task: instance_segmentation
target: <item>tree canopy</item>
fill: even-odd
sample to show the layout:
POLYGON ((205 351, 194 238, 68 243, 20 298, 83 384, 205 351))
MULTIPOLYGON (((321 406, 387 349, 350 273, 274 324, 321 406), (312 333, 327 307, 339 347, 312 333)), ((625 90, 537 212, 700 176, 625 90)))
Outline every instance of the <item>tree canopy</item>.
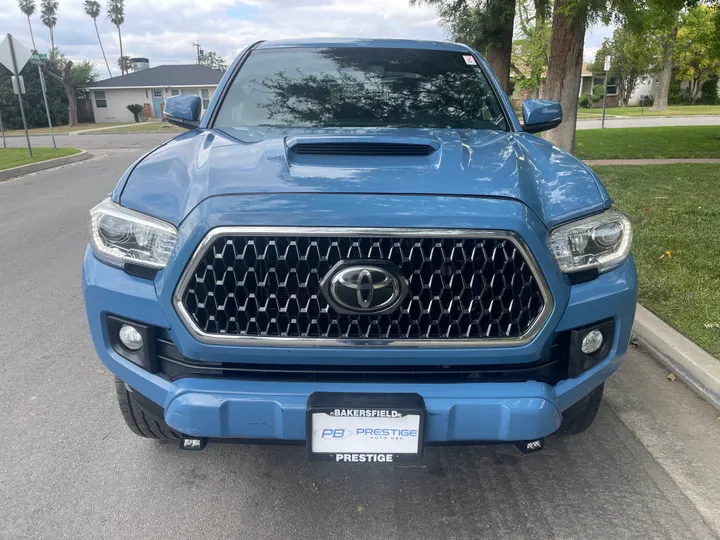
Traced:
POLYGON ((697 101, 702 83, 713 76, 717 77, 720 72, 720 34, 716 25, 719 9, 705 5, 699 5, 682 14, 678 30, 673 59, 678 80, 689 82, 688 95, 691 101, 697 101))
POLYGON ((227 71, 228 67, 227 62, 223 58, 219 56, 213 51, 209 51, 200 56, 199 63, 201 65, 224 72, 227 71))
POLYGON ((649 76, 652 71, 652 66, 662 54, 662 50, 657 40, 648 40, 644 35, 632 32, 628 27, 619 27, 614 32, 612 38, 605 40, 596 54, 592 68, 593 73, 600 73, 604 71, 604 60, 606 56, 611 56, 611 65, 608 77, 615 78, 618 88, 618 93, 620 97, 620 106, 626 106, 637 84, 643 79, 649 76))

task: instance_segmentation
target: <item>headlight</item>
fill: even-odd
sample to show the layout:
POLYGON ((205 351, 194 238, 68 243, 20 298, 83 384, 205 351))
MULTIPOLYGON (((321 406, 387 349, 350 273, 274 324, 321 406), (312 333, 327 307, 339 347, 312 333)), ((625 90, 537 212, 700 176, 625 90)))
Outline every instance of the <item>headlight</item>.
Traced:
POLYGON ((165 267, 176 243, 177 233, 175 227, 165 222, 122 207, 106 199, 90 211, 91 221, 91 241, 95 254, 98 258, 111 265, 121 267, 127 262, 158 269, 165 267))
POLYGON ((596 268, 602 273, 618 266, 628 257, 631 248, 632 238, 632 229, 630 221, 625 214, 615 209, 611 209, 600 214, 560 226, 551 232, 549 238, 549 246, 563 272, 568 273, 596 268))

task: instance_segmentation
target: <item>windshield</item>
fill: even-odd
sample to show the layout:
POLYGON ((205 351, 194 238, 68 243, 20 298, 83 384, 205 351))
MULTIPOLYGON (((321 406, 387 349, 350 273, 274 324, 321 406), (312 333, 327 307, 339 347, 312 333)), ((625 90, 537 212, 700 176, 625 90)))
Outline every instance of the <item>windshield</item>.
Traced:
POLYGON ((474 58, 468 53, 420 49, 366 48, 290 48, 253 51, 242 66, 220 106, 214 127, 286 126, 291 127, 392 127, 482 129, 508 130, 508 124, 497 96, 474 58))

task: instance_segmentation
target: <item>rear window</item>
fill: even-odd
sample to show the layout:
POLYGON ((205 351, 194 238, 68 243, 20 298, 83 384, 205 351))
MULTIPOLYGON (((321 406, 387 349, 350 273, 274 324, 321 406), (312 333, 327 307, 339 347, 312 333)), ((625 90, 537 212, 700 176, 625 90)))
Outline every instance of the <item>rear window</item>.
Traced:
POLYGON ((219 108, 214 127, 286 126, 291 127, 387 127, 493 129, 507 131, 508 124, 497 96, 473 57, 459 52, 412 49, 331 47, 327 48, 293 48, 252 51, 234 80, 219 108))

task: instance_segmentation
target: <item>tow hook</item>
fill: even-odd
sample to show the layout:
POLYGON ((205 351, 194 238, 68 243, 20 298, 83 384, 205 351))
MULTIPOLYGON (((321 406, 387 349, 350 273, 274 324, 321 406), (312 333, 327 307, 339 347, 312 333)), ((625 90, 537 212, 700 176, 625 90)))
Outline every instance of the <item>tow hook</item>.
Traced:
POLYGON ((544 449, 545 445, 545 438, 529 441, 525 441, 516 443, 516 447, 524 454, 529 454, 538 452, 544 449))
POLYGON ((207 444, 207 438, 197 438, 183 437, 180 442, 180 449, 184 450, 195 451, 203 450, 207 444))

